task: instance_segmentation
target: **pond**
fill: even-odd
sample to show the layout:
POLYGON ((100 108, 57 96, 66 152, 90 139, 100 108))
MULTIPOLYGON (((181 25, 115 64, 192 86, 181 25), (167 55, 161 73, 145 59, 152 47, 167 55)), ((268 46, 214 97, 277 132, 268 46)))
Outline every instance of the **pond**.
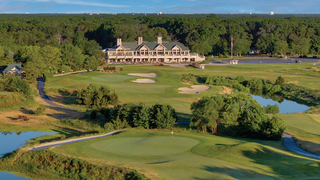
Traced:
POLYGON ((252 95, 253 99, 258 100, 256 101, 262 105, 262 106, 273 105, 277 104, 279 106, 280 112, 281 113, 291 113, 302 112, 307 110, 311 107, 308 106, 299 104, 293 101, 284 100, 280 103, 271 99, 267 99, 263 97, 259 96, 252 95))
POLYGON ((6 172, 1 172, 0 170, 0 179, 15 180, 32 180, 27 178, 26 178, 18 176, 14 174, 6 172))
MULTIPOLYGON (((4 154, 9 153, 19 148, 20 147, 25 145, 27 140, 41 136, 53 134, 55 134, 55 132, 32 132, 34 131, 27 132, 23 132, 19 133, 7 131, 0 131, 0 142, 5 145, 0 147, 0 156, 1 158, 4 154)), ((10 173, 0 171, 0 179, 4 179, 17 180, 23 179, 26 180, 27 178, 20 177, 10 173)))

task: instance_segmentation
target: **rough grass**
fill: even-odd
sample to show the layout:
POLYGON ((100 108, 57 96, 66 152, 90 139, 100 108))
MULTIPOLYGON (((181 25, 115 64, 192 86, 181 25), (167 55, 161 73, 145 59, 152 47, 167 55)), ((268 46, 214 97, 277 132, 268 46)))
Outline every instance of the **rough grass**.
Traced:
POLYGON ((174 137, 171 137, 170 131, 164 132, 149 130, 142 131, 130 130, 114 136, 66 145, 54 148, 55 152, 61 153, 69 156, 76 157, 100 164, 111 164, 122 165, 137 169, 148 174, 152 174, 155 179, 159 179, 163 177, 169 180, 172 179, 294 179, 315 178, 320 176, 319 165, 320 161, 314 160, 297 155, 287 151, 282 147, 280 141, 264 141, 235 138, 223 137, 205 134, 181 133, 174 132, 174 137), (170 154, 170 149, 166 149, 167 155, 161 154, 156 155, 150 152, 162 144, 171 139, 169 138, 188 138, 200 142, 187 150, 176 152, 177 148, 173 146, 170 154), (125 148, 134 149, 139 143, 143 143, 144 139, 149 144, 148 148, 142 148, 140 153, 147 153, 143 157, 133 154, 119 154, 116 152, 105 151, 100 149, 109 149, 116 145, 120 152, 125 148), (157 138, 166 136, 158 144, 148 140, 148 138, 157 138), (99 146, 98 150, 95 146, 99 146), (111 142, 110 144, 105 142, 111 142))
POLYGON ((296 136, 297 143, 299 146, 307 151, 317 154, 320 154, 320 123, 318 115, 298 113, 295 113, 291 114, 277 114, 285 121, 287 128, 285 131, 291 134, 296 136))

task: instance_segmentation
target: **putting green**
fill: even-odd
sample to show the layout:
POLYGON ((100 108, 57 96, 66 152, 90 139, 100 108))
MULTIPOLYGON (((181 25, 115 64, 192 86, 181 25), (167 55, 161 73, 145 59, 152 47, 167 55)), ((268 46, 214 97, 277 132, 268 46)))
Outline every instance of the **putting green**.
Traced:
POLYGON ((91 144, 92 148, 100 150, 107 152, 124 156, 157 156, 175 154, 187 151, 199 143, 199 141, 190 138, 176 137, 168 137, 157 136, 153 137, 147 137, 125 138, 119 138, 101 141, 91 144))

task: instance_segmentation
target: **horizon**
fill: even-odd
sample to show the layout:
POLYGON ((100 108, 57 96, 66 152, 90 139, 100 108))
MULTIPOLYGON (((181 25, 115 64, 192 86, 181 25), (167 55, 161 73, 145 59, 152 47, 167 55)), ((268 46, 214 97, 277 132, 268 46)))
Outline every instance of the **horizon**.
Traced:
POLYGON ((31 14, 55 13, 64 14, 100 13, 159 13, 161 12, 165 14, 230 14, 267 14, 272 11, 276 14, 319 14, 320 12, 317 8, 320 2, 313 0, 307 0, 303 2, 299 0, 285 0, 279 1, 275 0, 271 0, 267 2, 260 0, 244 0, 240 1, 236 0, 227 0, 222 2, 215 0, 180 0, 172 2, 168 0, 157 0, 147 1, 143 0, 136 2, 125 0, 120 3, 105 3, 105 1, 100 0, 86 1, 64 0, 0 0, 0 13, 19 14, 23 14, 27 12, 31 14))

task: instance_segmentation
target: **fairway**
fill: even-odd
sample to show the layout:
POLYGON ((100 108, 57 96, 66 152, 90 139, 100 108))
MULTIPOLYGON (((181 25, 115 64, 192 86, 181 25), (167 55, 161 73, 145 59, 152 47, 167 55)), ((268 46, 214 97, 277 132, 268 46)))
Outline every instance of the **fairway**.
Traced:
POLYGON ((129 138, 113 139, 102 141, 97 142, 90 145, 95 149, 96 149, 115 154, 126 156, 156 156, 174 154, 183 152, 191 149, 191 148, 199 143, 198 141, 193 139, 180 137, 145 137, 141 138, 129 138))

